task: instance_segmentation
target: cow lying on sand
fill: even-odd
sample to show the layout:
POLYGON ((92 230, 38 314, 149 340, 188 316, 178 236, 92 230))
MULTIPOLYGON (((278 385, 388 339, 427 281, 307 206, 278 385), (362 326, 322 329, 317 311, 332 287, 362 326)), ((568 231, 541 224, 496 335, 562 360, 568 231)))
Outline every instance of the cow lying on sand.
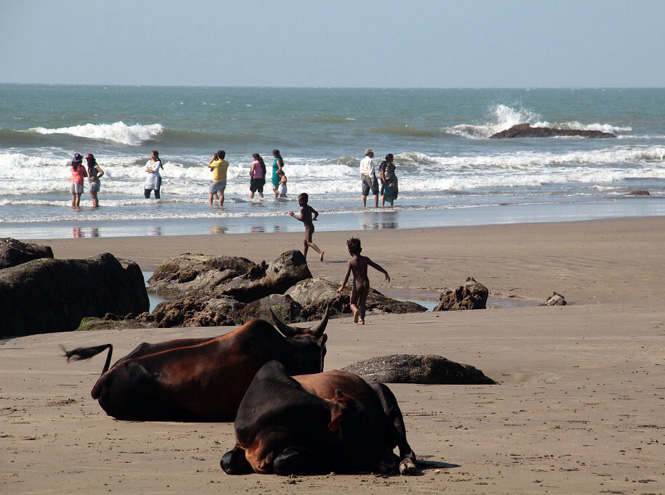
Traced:
POLYGON ((143 343, 109 368, 112 352, 111 344, 65 351, 65 358, 77 360, 88 359, 109 348, 109 352, 102 373, 91 393, 109 415, 121 420, 166 421, 233 421, 240 403, 256 372, 267 362, 273 360, 281 361, 290 374, 315 373, 323 371, 327 336, 324 332, 328 321, 328 311, 318 326, 307 328, 295 328, 282 323, 271 311, 275 327, 266 321, 255 319, 227 334, 214 338, 182 339, 154 344, 143 343))
POLYGON ((407 441, 402 414, 393 393, 383 384, 368 384, 356 375, 340 370, 290 377, 282 364, 272 360, 259 370, 241 402, 235 422, 236 446, 221 458, 221 467, 227 474, 274 473, 279 475, 369 471, 387 473, 399 471, 403 474, 414 474, 417 470, 415 455, 407 441), (396 445, 399 449, 399 458, 392 453, 396 445))

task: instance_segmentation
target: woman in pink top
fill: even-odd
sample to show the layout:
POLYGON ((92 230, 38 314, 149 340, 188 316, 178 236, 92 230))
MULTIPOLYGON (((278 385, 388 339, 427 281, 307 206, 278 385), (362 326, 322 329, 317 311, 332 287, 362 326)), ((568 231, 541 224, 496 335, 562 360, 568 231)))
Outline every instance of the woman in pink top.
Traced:
POLYGON ((79 153, 76 152, 71 162, 70 172, 71 170, 71 182, 72 204, 72 208, 79 208, 81 196, 83 192, 83 188, 84 178, 88 176, 86 169, 82 164, 83 156, 79 153))
POLYGON ((254 153, 252 156, 254 160, 250 170, 250 199, 254 199, 254 194, 257 190, 261 198, 263 198, 263 188, 265 184, 266 167, 262 157, 258 153, 254 153))

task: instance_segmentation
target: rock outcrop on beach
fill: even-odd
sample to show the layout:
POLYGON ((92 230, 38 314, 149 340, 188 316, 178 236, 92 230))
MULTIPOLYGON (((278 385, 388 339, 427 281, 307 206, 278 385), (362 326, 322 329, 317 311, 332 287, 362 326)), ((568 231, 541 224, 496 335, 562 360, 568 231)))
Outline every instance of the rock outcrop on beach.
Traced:
POLYGON ((0 269, 12 267, 32 260, 44 258, 53 258, 53 254, 52 250, 49 246, 45 246, 33 243, 27 243, 11 238, 2 238, 0 241, 0 269))
POLYGON ((108 252, 88 259, 64 260, 42 258, 0 270, 0 337, 15 336, 76 330, 83 317, 95 316, 101 317, 109 313, 120 315, 137 315, 148 310, 149 302, 141 269, 135 262, 117 259, 108 252))
MULTIPOLYGON (((320 319, 330 306, 330 317, 351 313, 349 302, 350 289, 337 293, 337 283, 312 277, 303 254, 299 251, 293 250, 283 253, 273 261, 254 263, 244 258, 222 256, 218 257, 189 253, 164 261, 149 280, 148 291, 171 300, 159 304, 151 314, 145 313, 137 321, 163 327, 185 326, 190 327, 229 325, 240 325, 253 318, 270 319, 270 309, 283 321, 291 323, 320 319)), ((421 312, 428 309, 415 303, 393 300, 372 289, 368 301, 368 311, 391 313, 421 312)))
POLYGON ((405 383, 428 384, 496 384, 497 382, 488 377, 481 371, 470 365, 457 363, 437 355, 419 355, 399 354, 372 358, 347 366, 342 370, 354 373, 360 376, 366 381, 372 383, 405 383))
POLYGON ((528 137, 554 137, 565 136, 593 138, 617 138, 614 134, 596 130, 560 129, 545 127, 533 127, 527 123, 514 125, 510 128, 494 134, 490 136, 490 139, 519 138, 528 137))
MULTIPOLYGON (((345 313, 350 315, 350 287, 346 287, 341 293, 337 293, 338 283, 319 278, 313 278, 297 283, 285 293, 302 306, 303 317, 309 320, 321 318, 325 312, 327 307, 331 307, 331 314, 345 313)), ((425 312, 428 308, 413 302, 396 300, 385 296, 375 289, 371 289, 367 301, 367 312, 384 313, 404 313, 425 312)))
POLYGON ((563 306, 567 305, 567 303, 563 295, 556 293, 558 292, 553 292, 553 294, 548 298, 544 304, 541 305, 546 306, 563 306))
POLYGON ((468 277, 464 285, 459 286, 455 289, 448 289, 440 295, 438 304, 433 311, 471 310, 474 309, 485 309, 489 293, 488 289, 482 284, 476 281, 473 277, 468 277))

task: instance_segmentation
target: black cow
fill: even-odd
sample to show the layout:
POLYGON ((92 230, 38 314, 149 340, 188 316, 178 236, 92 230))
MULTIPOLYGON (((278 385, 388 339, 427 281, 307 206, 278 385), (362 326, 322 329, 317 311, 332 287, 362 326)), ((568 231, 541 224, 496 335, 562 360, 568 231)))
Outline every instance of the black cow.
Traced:
POLYGON ((368 471, 387 473, 399 471, 403 474, 414 474, 417 469, 415 455, 408 444, 401 411, 392 392, 383 384, 370 385, 355 374, 337 370, 315 374, 290 377, 282 364, 271 360, 259 370, 240 405, 235 422, 236 446, 221 458, 221 467, 227 474, 272 473, 281 475, 368 471), (394 446, 399 446, 400 457, 393 455, 394 446))

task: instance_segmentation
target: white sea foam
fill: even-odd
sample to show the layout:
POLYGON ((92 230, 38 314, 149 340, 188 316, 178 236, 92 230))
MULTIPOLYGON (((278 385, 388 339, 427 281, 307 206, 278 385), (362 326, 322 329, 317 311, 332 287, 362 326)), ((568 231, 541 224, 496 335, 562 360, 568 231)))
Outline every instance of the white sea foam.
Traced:
POLYGON ((40 134, 68 134, 84 138, 99 140, 106 140, 132 146, 140 145, 144 142, 154 138, 163 132, 163 128, 161 124, 140 125, 142 124, 128 125, 121 121, 110 124, 89 124, 52 129, 40 127, 29 129, 29 131, 36 132, 40 134))

